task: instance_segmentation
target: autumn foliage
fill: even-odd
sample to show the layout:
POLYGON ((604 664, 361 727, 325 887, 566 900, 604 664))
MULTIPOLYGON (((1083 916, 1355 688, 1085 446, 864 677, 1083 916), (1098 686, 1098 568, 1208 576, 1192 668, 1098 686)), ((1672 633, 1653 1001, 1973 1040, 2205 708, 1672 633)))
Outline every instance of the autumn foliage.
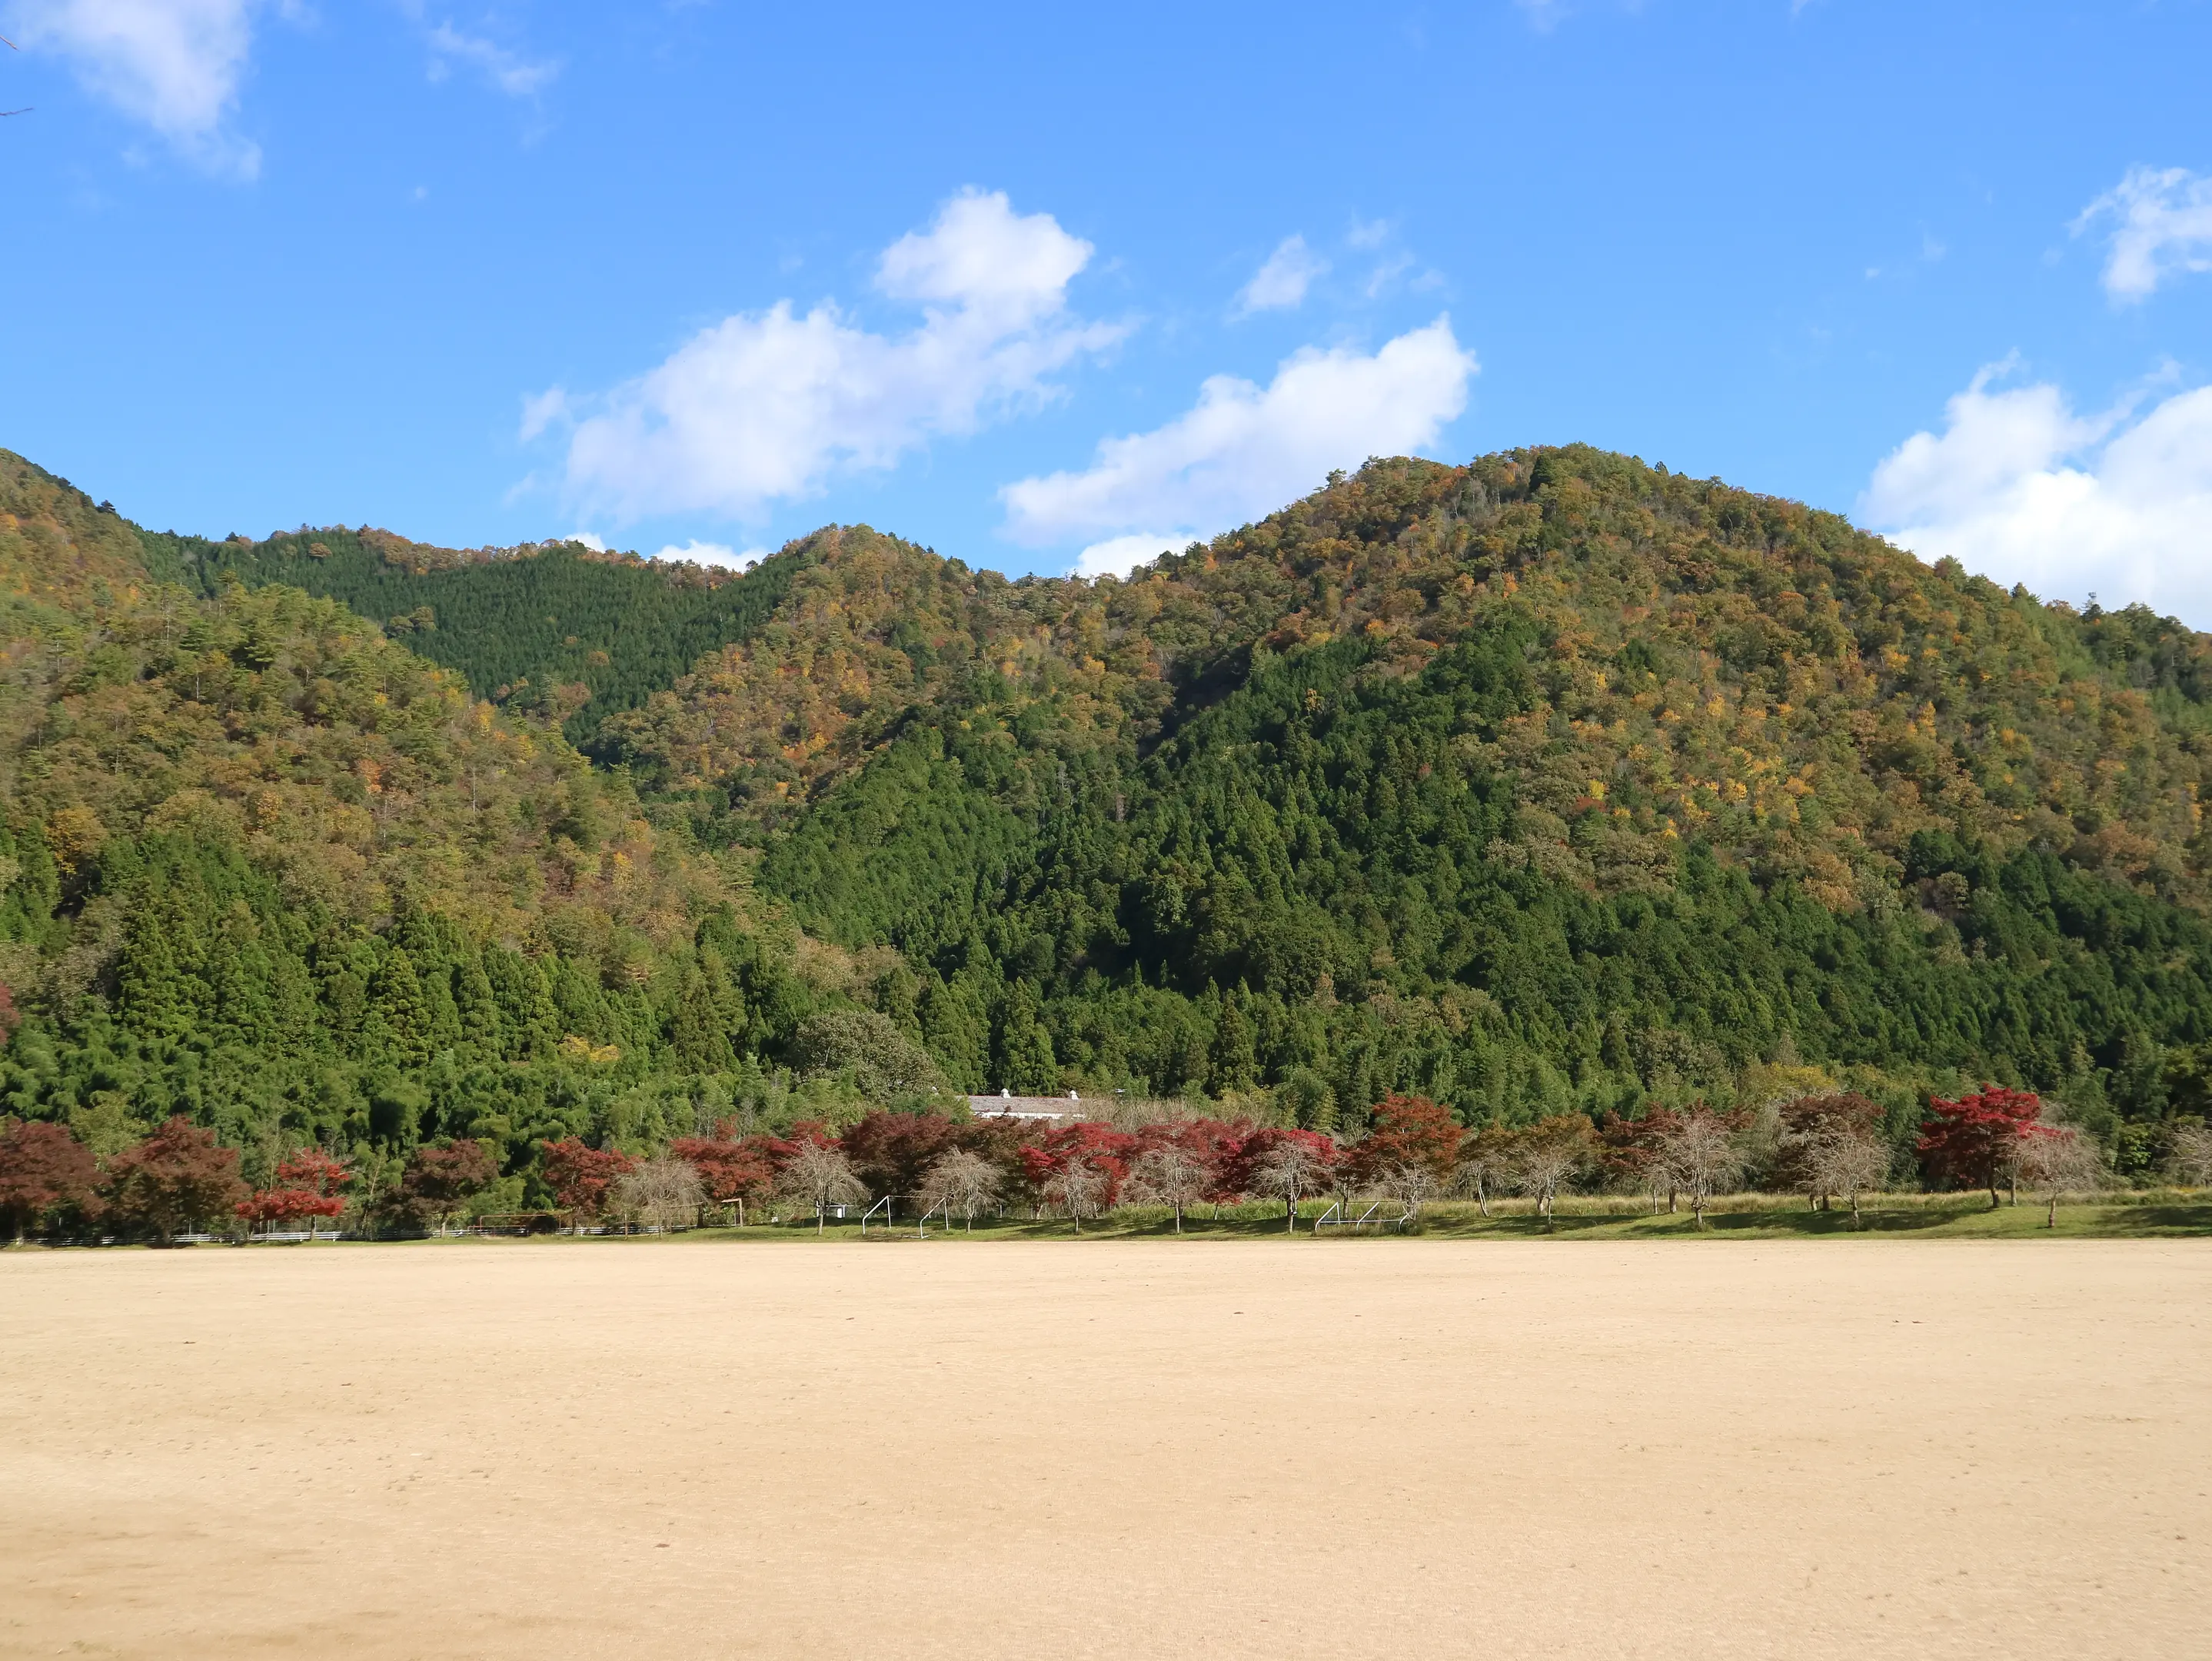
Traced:
POLYGON ((594 1149, 573 1136, 545 1143, 540 1155, 540 1172, 558 1208, 580 1219, 591 1219, 599 1215, 611 1196, 615 1183, 635 1168, 635 1161, 617 1149, 594 1149))
POLYGON ((287 1157, 276 1166, 276 1185, 251 1196, 234 1208, 237 1215, 249 1223, 274 1227, 314 1217, 334 1218, 343 1214, 347 1202, 340 1190, 351 1184, 355 1175, 346 1163, 315 1148, 306 1148, 287 1157))
POLYGON ((126 1230, 163 1240, 190 1227, 230 1214, 246 1189, 238 1175, 240 1151, 219 1146, 213 1132, 196 1127, 182 1116, 174 1116, 136 1146, 116 1156, 108 1167, 103 1186, 108 1219, 126 1230))
POLYGON ((1373 1129, 1352 1148, 1348 1159, 1349 1173, 1355 1182, 1378 1181, 1401 1166, 1424 1169, 1441 1180, 1450 1177, 1464 1131, 1448 1110, 1424 1097, 1393 1093, 1373 1109, 1373 1129))
POLYGON ((1930 1179, 1943 1187, 1986 1187, 1994 1207, 2000 1180, 2024 1141, 2047 1133, 2039 1123, 2042 1105, 2037 1094, 1985 1084, 1981 1090, 1954 1100, 1933 1098, 1917 1147, 1930 1179))
POLYGON ((99 1175, 90 1152, 62 1126, 47 1123, 6 1123, 0 1131, 0 1239, 18 1237, 70 1214, 94 1214, 100 1208, 96 1190, 99 1175))

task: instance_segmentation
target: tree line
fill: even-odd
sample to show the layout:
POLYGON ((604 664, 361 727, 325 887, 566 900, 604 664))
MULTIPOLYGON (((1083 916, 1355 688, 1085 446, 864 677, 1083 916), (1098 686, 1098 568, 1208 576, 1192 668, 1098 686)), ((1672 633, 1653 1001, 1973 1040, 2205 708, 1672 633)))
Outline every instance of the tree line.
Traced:
MULTIPOLYGON (((1124 1207, 1164 1208, 1178 1233, 1193 1208, 1275 1199, 1294 1230, 1304 1200, 1371 1198, 1395 1202, 1402 1223, 1443 1195, 1470 1196, 1486 1217, 1500 1195, 1526 1196, 1548 1229, 1559 1196, 1581 1187, 1647 1195, 1651 1209, 1687 1208, 1700 1229, 1714 1201, 1751 1183, 1826 1208, 1843 1200, 1857 1223, 1863 1200, 1902 1176, 1875 1103, 1845 1092, 1782 1102, 1761 1116, 1696 1105, 1593 1123, 1576 1114, 1471 1131, 1425 1097, 1395 1095, 1377 1104, 1365 1134, 1354 1137, 1210 1117, 1055 1121, 875 1110, 838 1132, 817 1120, 741 1135, 731 1123, 637 1155, 568 1135, 538 1144, 523 1207, 503 1211, 508 1222, 586 1230, 616 1222, 675 1229, 711 1220, 812 1219, 818 1232, 832 1209, 890 1198, 947 1226, 1014 1212, 1084 1223, 1124 1207)), ((295 1229, 327 1218, 368 1233, 440 1231, 498 1204, 499 1161, 484 1141, 463 1136, 422 1143, 382 1179, 314 1146, 292 1148, 257 1186, 240 1176, 241 1153, 179 1115, 103 1161, 61 1125, 15 1120, 0 1126, 0 1226, 12 1237, 171 1240, 184 1233, 295 1229)), ((2045 1198, 2051 1226, 2062 1194, 2093 1192, 2112 1178, 2096 1143, 2031 1094, 1989 1085, 1958 1098, 1933 1100, 1911 1147, 1917 1179, 1934 1189, 2028 1189, 2045 1198)), ((2178 1132, 2170 1165, 2176 1180, 2212 1185, 2212 1130, 2194 1123, 2178 1132)))

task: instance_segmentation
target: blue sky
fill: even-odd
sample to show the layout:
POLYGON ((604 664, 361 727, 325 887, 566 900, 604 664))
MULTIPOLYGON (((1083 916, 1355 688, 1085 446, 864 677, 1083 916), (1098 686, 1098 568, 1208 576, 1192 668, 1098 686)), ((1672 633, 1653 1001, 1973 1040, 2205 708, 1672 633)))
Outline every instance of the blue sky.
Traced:
POLYGON ((829 520, 863 520, 1004 570, 1095 569, 1264 513, 1370 453, 1410 450, 1453 460, 1517 443, 1583 440, 1851 514, 1917 548, 2061 598, 2142 599, 2212 627, 2212 7, 2198 0, 2102 4, 1645 0, 1349 8, 1127 4, 1093 9, 253 3, 252 0, 0 0, 0 109, 8 186, 0 439, 151 525, 220 534, 342 520, 467 546, 587 531, 618 546, 757 550, 829 520))

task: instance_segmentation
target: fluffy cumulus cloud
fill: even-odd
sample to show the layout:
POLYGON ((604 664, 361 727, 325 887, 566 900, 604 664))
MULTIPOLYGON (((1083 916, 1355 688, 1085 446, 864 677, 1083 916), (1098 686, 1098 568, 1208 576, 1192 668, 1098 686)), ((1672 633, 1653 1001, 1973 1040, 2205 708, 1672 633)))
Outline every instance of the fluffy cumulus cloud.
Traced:
POLYGON ((1001 490, 1009 535, 1030 546, 1094 538, 1078 557, 1078 568, 1090 575, 1121 570, 1171 545, 1244 522, 1316 487, 1329 470, 1354 465, 1370 454, 1396 454, 1425 448, 1463 409, 1477 360, 1456 341, 1447 316, 1365 354, 1351 349, 1304 350, 1282 363, 1268 386, 1226 374, 1207 379, 1193 409, 1154 431, 1103 441, 1090 468, 1022 480, 1001 490))
POLYGON ((67 59, 87 86, 126 114, 146 124, 183 154, 210 169, 249 178, 258 171, 258 149, 230 131, 228 125, 250 57, 256 0, 20 0, 9 11, 16 42, 27 51, 49 52, 67 59))
POLYGON ((1954 557, 1967 569, 2049 597, 2079 600, 2094 592, 2107 607, 2142 601, 2200 628, 2212 626, 2212 387, 2200 387, 2088 416, 2076 413, 2060 388, 2046 383, 2002 386, 2009 365, 1987 368, 1948 403, 1945 431, 1917 433, 1880 464, 1859 505, 1862 517, 1924 558, 1954 557))
POLYGON ((1134 567, 1188 545, 1195 537, 1193 532, 1134 532, 1109 538, 1081 549, 1073 565, 1075 574, 1086 577, 1106 575, 1127 576, 1134 567))
POLYGON ((947 203, 927 229, 901 237, 878 259, 874 283, 882 295, 919 309, 921 324, 900 335, 868 332, 829 301, 800 313, 790 301, 730 317, 696 335, 656 368, 599 397, 578 399, 558 389, 526 402, 524 440, 557 424, 568 427, 564 483, 574 496, 622 518, 695 510, 754 517, 772 502, 817 495, 835 475, 886 468, 935 436, 968 435, 1003 413, 1057 396, 1051 375, 1079 356, 1110 347, 1122 331, 1072 315, 1066 289, 1094 252, 1046 214, 1017 215, 1004 194, 966 192, 947 203))
POLYGON ((1328 262, 1309 248, 1303 236, 1295 234, 1284 240, 1237 295, 1236 312, 1241 317, 1265 310, 1295 308, 1303 302, 1312 283, 1329 271, 1328 262))
POLYGON ((2073 224, 2075 234, 2109 227, 2109 252, 2102 278, 2106 293, 2118 303, 2129 304, 2146 299, 2168 277, 2179 273, 2212 271, 2212 176, 2197 175, 2184 168, 2131 168, 2116 188, 2089 205, 2073 224))

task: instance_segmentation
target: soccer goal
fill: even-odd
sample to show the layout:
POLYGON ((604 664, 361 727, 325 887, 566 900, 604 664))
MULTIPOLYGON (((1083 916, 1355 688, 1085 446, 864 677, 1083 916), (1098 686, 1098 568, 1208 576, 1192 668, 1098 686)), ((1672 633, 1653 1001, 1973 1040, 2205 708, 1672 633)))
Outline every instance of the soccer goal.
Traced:
POLYGON ((1400 1215, 1376 1215, 1389 1202, 1377 1198, 1355 1216, 1350 1213, 1343 1201, 1334 1202, 1314 1223, 1312 1232, 1317 1238, 1324 1227, 1334 1227, 1340 1231, 1357 1233, 1371 1227, 1378 1232, 1384 1228, 1402 1229, 1415 1215, 1413 1209, 1407 1207, 1400 1215))

